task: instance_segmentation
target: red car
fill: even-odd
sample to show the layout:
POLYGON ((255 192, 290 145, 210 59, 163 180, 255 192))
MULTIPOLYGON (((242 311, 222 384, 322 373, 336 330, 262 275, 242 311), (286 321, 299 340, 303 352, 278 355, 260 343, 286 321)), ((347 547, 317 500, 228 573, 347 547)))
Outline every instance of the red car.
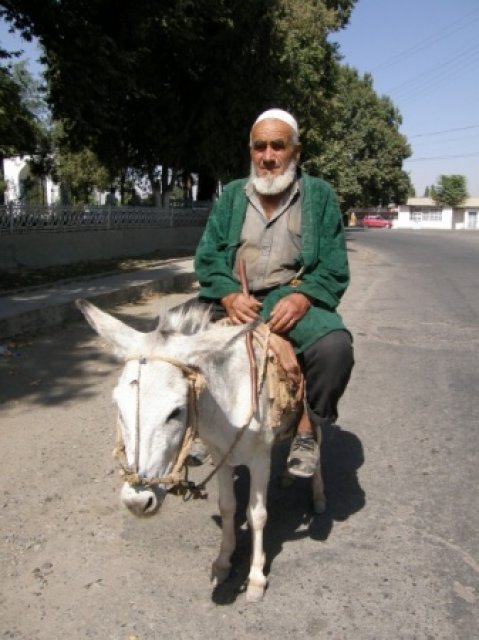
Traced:
POLYGON ((363 218, 362 223, 364 227, 369 228, 384 228, 391 229, 393 225, 391 220, 384 218, 380 215, 368 215, 363 218))

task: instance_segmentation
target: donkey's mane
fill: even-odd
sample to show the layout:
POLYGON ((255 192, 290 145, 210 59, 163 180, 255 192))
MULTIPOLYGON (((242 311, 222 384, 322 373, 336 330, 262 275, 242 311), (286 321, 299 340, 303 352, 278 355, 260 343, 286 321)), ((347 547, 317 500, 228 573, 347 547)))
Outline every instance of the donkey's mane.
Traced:
POLYGON ((204 331, 209 328, 211 321, 211 314, 210 307, 198 304, 191 304, 171 310, 160 316, 158 320, 157 331, 164 333, 181 333, 185 335, 190 335, 204 331))

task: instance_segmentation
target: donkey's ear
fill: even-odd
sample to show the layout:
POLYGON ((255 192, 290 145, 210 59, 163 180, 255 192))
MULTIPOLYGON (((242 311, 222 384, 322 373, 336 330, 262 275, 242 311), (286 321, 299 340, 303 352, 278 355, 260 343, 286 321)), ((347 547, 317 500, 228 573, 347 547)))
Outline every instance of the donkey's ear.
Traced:
POLYGON ((188 357, 188 362, 193 365, 200 366, 207 359, 214 359, 223 358, 228 349, 238 340, 245 336, 249 332, 255 329, 258 325, 262 323, 262 320, 257 320, 247 324, 235 326, 225 326, 217 325, 207 331, 198 334, 192 337, 192 347, 188 357))
POLYGON ((144 350, 150 334, 146 334, 138 331, 130 327, 118 319, 101 310, 89 301, 80 299, 76 301, 76 305, 83 314, 88 322, 94 330, 112 346, 115 354, 120 357, 126 357, 132 354, 142 354, 144 350))

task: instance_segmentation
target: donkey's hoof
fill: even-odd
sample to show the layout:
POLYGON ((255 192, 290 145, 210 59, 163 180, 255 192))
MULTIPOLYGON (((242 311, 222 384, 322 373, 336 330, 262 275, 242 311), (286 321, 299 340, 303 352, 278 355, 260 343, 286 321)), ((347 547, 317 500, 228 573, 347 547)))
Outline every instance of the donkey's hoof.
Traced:
POLYGON ((212 563, 211 577, 211 581, 215 587, 221 584, 226 581, 229 576, 231 567, 220 566, 217 562, 212 563))
POLYGON ((247 588, 246 593, 246 601, 249 603, 254 603, 259 602, 263 599, 265 588, 261 586, 253 584, 249 584, 247 588))

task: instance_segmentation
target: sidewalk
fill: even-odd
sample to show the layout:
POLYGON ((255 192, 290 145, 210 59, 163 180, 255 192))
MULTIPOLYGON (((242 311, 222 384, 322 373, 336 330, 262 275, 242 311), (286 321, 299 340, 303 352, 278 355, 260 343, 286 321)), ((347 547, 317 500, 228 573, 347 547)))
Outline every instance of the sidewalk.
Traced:
MULTIPOLYGON (((75 305, 75 300, 79 298, 90 299, 103 308, 137 300, 144 295, 155 293, 179 293, 189 288, 196 280, 193 267, 193 257, 159 260, 138 270, 88 276, 56 282, 49 285, 27 288, 0 295, 0 340, 58 325, 68 321, 81 319, 81 315, 75 305)), ((354 250, 349 253, 350 262, 357 263, 360 255, 354 250)), ((368 254, 368 251, 361 250, 363 261, 368 254)), ((352 241, 353 235, 347 233, 348 240, 352 241)), ((347 229, 349 233, 363 229, 347 229)))
POLYGON ((153 266, 133 271, 80 278, 59 282, 43 287, 36 287, 14 291, 0 296, 0 340, 35 331, 71 320, 80 319, 81 315, 75 305, 75 300, 79 298, 88 299, 103 307, 134 301, 146 294, 161 292, 170 293, 183 291, 195 282, 192 258, 159 261, 153 266))

